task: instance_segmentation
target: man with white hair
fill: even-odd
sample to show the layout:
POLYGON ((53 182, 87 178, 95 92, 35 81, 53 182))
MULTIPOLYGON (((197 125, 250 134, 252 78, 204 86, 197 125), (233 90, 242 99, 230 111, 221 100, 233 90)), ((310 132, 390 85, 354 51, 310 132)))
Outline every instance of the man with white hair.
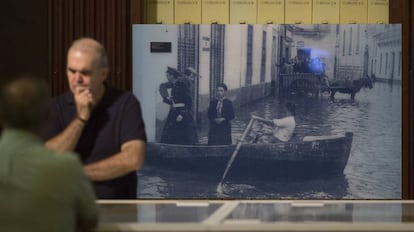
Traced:
POLYGON ((82 38, 73 42, 68 51, 67 60, 67 75, 70 91, 53 99, 52 104, 52 118, 43 136, 46 141, 47 147, 62 151, 74 151, 79 154, 84 166, 85 171, 92 181, 97 197, 101 199, 117 199, 136 198, 137 188, 137 171, 143 166, 146 148, 146 135, 139 102, 133 94, 129 92, 113 88, 106 81, 109 72, 107 55, 103 46, 95 40, 90 38, 82 38))

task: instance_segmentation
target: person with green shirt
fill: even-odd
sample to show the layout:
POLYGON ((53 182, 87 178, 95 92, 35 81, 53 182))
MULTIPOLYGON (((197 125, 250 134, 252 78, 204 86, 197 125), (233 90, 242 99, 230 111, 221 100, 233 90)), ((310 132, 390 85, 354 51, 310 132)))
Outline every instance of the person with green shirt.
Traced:
POLYGON ((97 224, 97 207, 93 190, 90 182, 83 170, 82 165, 77 156, 68 152, 58 152, 47 149, 39 135, 43 124, 47 121, 50 111, 48 86, 44 79, 25 76, 13 79, 2 87, 0 94, 0 119, 3 129, 0 141, 0 202, 0 231, 16 232, 21 231, 41 232, 64 231, 91 231, 97 224))

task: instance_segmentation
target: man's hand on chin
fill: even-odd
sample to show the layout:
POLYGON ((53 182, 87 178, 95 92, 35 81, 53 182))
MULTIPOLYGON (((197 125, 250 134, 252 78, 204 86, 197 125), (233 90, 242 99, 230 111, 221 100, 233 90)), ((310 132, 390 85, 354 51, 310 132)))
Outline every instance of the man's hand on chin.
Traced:
POLYGON ((80 117, 85 120, 88 120, 90 115, 91 110, 95 104, 95 102, 93 98, 93 96, 89 88, 81 86, 75 87, 75 91, 74 95, 77 111, 78 117, 80 117))

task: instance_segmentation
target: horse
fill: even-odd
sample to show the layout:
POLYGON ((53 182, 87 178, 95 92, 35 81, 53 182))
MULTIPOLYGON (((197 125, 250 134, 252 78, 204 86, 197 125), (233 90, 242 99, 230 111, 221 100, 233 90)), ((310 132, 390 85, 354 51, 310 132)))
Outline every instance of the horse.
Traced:
POLYGON ((334 100, 334 97, 337 91, 338 92, 348 94, 350 94, 351 100, 354 101, 356 93, 358 93, 362 87, 372 89, 373 87, 373 79, 368 76, 367 77, 363 77, 355 80, 338 80, 331 83, 329 87, 330 91, 330 96, 331 100, 334 100))

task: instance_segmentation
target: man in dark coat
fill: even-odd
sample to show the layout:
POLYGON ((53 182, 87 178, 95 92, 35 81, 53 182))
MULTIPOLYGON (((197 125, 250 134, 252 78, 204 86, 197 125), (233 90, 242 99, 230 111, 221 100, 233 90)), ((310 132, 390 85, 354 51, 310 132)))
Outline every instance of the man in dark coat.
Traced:
POLYGON ((227 86, 224 84, 219 84, 217 87, 217 98, 211 101, 209 107, 208 112, 208 116, 210 123, 208 138, 208 145, 225 145, 232 144, 231 129, 231 120, 234 119, 234 112, 232 102, 225 97, 227 90, 227 86))

